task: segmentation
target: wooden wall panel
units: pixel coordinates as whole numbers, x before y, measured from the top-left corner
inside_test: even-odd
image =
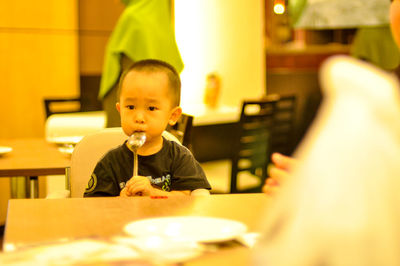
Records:
[[[82,30],[105,31],[112,31],[114,27],[117,20],[125,7],[121,2],[121,0],[79,0],[79,28]]]
[[[108,39],[117,21],[125,6],[121,2],[120,0],[79,0],[79,53],[80,61],[79,59],[80,73],[82,75],[101,75],[105,49]]]
[[[2,126],[0,130],[0,137],[21,137],[44,136],[44,115],[43,98],[49,96],[78,96],[78,90],[77,34],[66,34],[58,35],[54,34],[10,33],[0,33],[0,71],[3,77],[0,81],[0,85],[2,97],[0,107],[0,111],[2,118]]]
[[[107,33],[97,34],[96,35],[88,33],[80,33],[79,40],[79,66],[81,75],[101,75],[103,66],[105,48],[107,44],[110,32]]]
[[[38,0],[34,1],[28,0],[9,1],[4,0],[0,2],[0,28],[30,28],[35,29],[39,28],[50,29],[77,29],[77,7],[76,0]]]
[[[17,1],[1,1],[0,8],[0,69],[1,77],[0,82],[1,100],[0,109],[1,117],[0,138],[32,137],[44,136],[44,115],[43,98],[50,96],[77,96],[79,83],[78,56],[77,9],[77,1],[67,0],[42,0],[36,1],[21,0]]]

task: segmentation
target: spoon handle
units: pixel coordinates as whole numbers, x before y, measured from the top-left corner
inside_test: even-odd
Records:
[[[133,169],[133,176],[137,176],[138,174],[138,157],[136,149],[133,153],[134,154]]]

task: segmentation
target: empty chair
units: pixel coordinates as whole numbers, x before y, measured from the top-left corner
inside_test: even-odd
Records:
[[[256,192],[261,191],[261,188],[267,176],[266,172],[271,152],[270,145],[275,117],[275,112],[279,98],[277,95],[272,95],[259,100],[247,100],[242,103],[241,115],[235,131],[231,133],[236,135],[232,144],[233,154],[229,160],[223,160],[206,162],[201,164],[212,187],[211,193],[225,193]]]
[[[67,144],[70,143],[75,144],[86,135],[103,129],[106,125],[106,117],[104,111],[95,111],[93,112],[77,112],[71,113],[53,114],[49,116],[46,120],[45,125],[45,136],[47,141],[52,142],[63,144]]]
[[[270,143],[270,152],[278,152],[283,154],[290,155],[294,149],[295,125],[296,95],[276,95],[277,99],[274,114],[274,120],[271,134]]]
[[[43,100],[44,105],[46,118],[54,114],[69,113],[73,113],[80,112],[82,111],[80,98],[48,98]]]
[[[50,142],[63,143],[76,143],[84,136],[102,129],[106,126],[106,116],[104,111],[82,111],[83,109],[80,98],[49,98],[44,100],[44,105],[46,114],[45,133],[46,140]]]
[[[278,98],[273,97],[265,99],[252,101],[244,101],[242,105],[241,117],[238,126],[236,141],[233,145],[234,149],[234,154],[231,160],[232,166],[231,170],[230,193],[245,192],[254,192],[259,191],[267,176],[267,167],[269,162],[270,152],[270,141],[272,137],[272,128],[274,124],[275,114]],[[258,185],[243,189],[238,186],[238,179],[240,179],[242,173],[251,174],[259,179]]]

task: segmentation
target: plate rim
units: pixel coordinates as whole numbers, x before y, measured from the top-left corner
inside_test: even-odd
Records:
[[[65,147],[61,146],[62,147],[58,147],[58,151],[63,154],[68,155],[72,155],[74,148],[72,147],[73,148],[69,147]]]
[[[47,137],[47,142],[58,144],[76,144],[80,142],[82,140],[83,136],[62,136],[58,137]]]
[[[244,223],[240,221],[227,218],[218,217],[210,216],[202,216],[191,215],[187,216],[170,216],[156,217],[140,219],[135,221],[130,222],[124,225],[123,230],[125,233],[133,237],[139,237],[145,234],[136,235],[131,232],[127,229],[134,224],[141,223],[145,223],[152,220],[171,220],[176,219],[180,220],[191,219],[199,219],[216,220],[221,221],[228,222],[232,224],[235,224],[241,228],[237,234],[232,234],[228,237],[218,237],[211,239],[195,239],[196,242],[203,243],[213,243],[222,242],[235,239],[237,237],[247,232],[248,232],[248,226]]]
[[[8,146],[0,146],[0,155],[1,155],[9,153],[13,151],[13,148]]]

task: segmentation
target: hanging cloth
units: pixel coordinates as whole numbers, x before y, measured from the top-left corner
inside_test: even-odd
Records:
[[[385,26],[375,27],[364,27],[358,29],[352,44],[351,53],[352,56],[365,60],[374,64],[384,69],[389,70],[393,70],[399,65],[400,61],[400,56],[399,49],[396,44],[393,38],[389,25]]]
[[[175,36],[171,16],[171,5],[170,0],[121,0],[126,6],[117,23],[111,35],[106,48],[102,75],[99,93],[99,98],[103,99],[106,94],[113,88],[118,81],[121,73],[121,59],[122,55],[126,56],[134,62],[145,59],[158,59],[167,62],[176,68],[177,72],[181,72],[183,68],[183,63],[175,40]]]

